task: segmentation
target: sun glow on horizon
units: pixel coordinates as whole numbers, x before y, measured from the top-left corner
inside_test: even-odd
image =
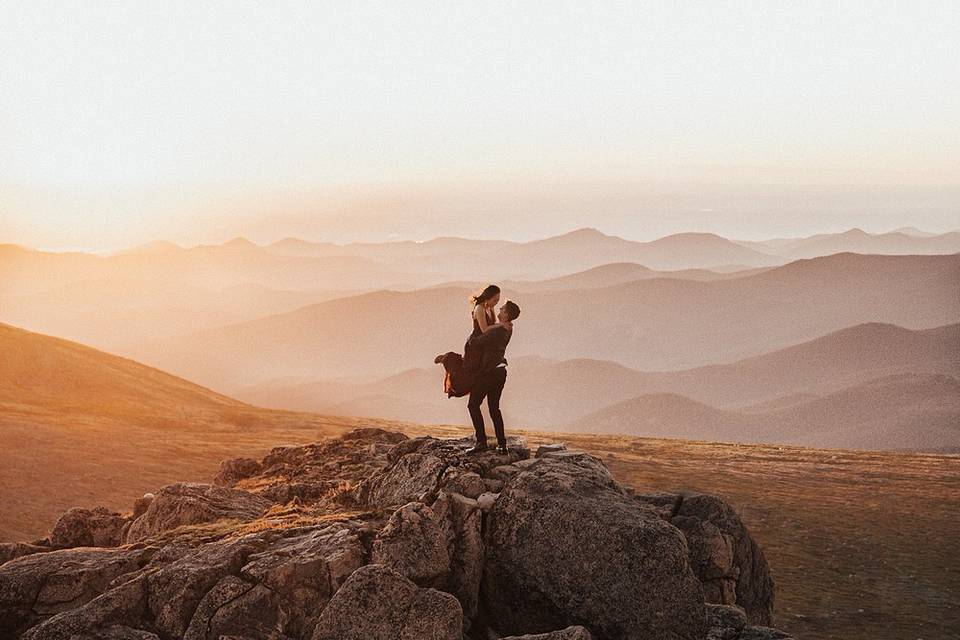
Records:
[[[160,237],[197,242],[246,232],[257,237],[295,234],[297,229],[270,231],[281,219],[320,217],[310,234],[334,239],[442,235],[466,216],[510,212],[575,228],[594,218],[597,226],[639,237],[695,228],[743,235],[755,224],[768,224],[764,234],[790,233],[795,215],[821,215],[806,232],[857,225],[882,230],[911,222],[937,230],[956,228],[960,111],[960,64],[954,37],[960,30],[960,9],[948,2],[808,4],[604,3],[588,7],[576,3],[464,4],[385,3],[248,5],[174,2],[161,5],[34,3],[0,5],[5,37],[0,42],[0,128],[0,236],[32,244],[116,247]],[[731,185],[765,200],[772,184],[787,198],[797,189],[835,187],[837,199],[774,210],[775,224],[760,207],[732,209],[711,199],[711,191]],[[875,194],[890,185],[913,191],[876,217],[834,221],[829,210],[855,212],[882,200]],[[686,185],[697,196],[691,204],[666,201],[669,226],[655,219],[659,194]],[[500,236],[548,235],[547,226],[528,219]],[[624,223],[631,212],[650,225]],[[377,218],[354,226],[342,218]]]

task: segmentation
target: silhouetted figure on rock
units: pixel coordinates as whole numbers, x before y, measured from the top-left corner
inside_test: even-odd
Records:
[[[468,409],[475,429],[476,441],[470,452],[487,450],[485,427],[480,407],[485,398],[497,438],[497,452],[506,453],[506,440],[499,402],[506,379],[506,367],[505,350],[512,336],[513,322],[520,314],[520,307],[510,300],[501,307],[495,325],[487,310],[491,301],[499,300],[500,288],[490,284],[481,294],[472,299],[475,304],[473,317],[474,328],[464,347],[464,355],[453,352],[438,355],[435,361],[445,367],[444,390],[449,397],[469,395]]]
[[[513,322],[520,314],[520,307],[511,301],[507,301],[500,309],[498,316],[499,324],[495,325],[485,333],[471,338],[469,342],[470,346],[481,350],[481,363],[469,397],[468,408],[475,431],[476,443],[470,451],[481,451],[487,449],[485,428],[480,406],[486,397],[490,417],[493,422],[497,441],[497,451],[502,454],[507,452],[503,420],[499,405],[507,374],[505,354],[506,348],[512,336]]]

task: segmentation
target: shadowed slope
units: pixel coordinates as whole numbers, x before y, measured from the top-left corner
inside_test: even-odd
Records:
[[[0,539],[27,539],[48,528],[57,513],[76,505],[100,502],[115,509],[130,503],[130,499],[154,487],[180,480],[208,480],[223,457],[262,451],[283,441],[302,442],[341,432],[361,424],[389,424],[382,421],[328,418],[310,414],[265,410],[242,403],[151,367],[71,342],[0,324],[0,511]]]

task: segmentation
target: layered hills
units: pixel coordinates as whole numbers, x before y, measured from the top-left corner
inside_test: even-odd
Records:
[[[511,423],[550,429],[569,424],[576,430],[597,430],[662,437],[667,435],[725,441],[797,442],[811,446],[841,446],[865,448],[942,448],[960,445],[959,435],[933,427],[954,415],[951,386],[938,387],[937,381],[960,378],[960,323],[917,332],[876,322],[845,329],[795,346],[729,364],[708,366],[676,372],[639,372],[611,362],[592,360],[553,361],[537,358],[512,358],[504,410]],[[386,418],[447,423],[469,423],[462,401],[448,400],[439,393],[439,372],[434,369],[415,369],[365,383],[343,381],[264,384],[236,389],[236,395],[257,404],[346,415],[373,415]],[[911,392],[923,388],[910,373],[943,390],[943,405],[928,400],[917,404],[909,418],[917,428],[896,439],[879,438],[880,431],[908,418],[892,411],[876,416],[877,403],[868,394],[854,395],[861,403],[862,420],[849,415],[853,410],[848,393],[886,380],[888,396],[907,408]],[[776,411],[817,399],[823,414],[816,426],[803,427],[796,415]],[[924,433],[923,425],[929,420],[932,433]],[[824,432],[820,440],[809,435]]]
[[[869,256],[843,254],[793,263],[750,276],[709,282],[663,279],[642,280],[596,289],[516,293],[506,289],[504,297],[515,297],[526,311],[518,322],[511,354],[515,357],[529,355],[560,360],[588,358],[615,362],[627,367],[644,370],[681,370],[719,362],[731,362],[779,349],[861,323],[882,322],[922,330],[954,322],[960,317],[960,256]],[[384,375],[430,363],[438,352],[460,349],[469,329],[466,300],[469,289],[442,288],[405,292],[384,291],[307,306],[296,311],[140,346],[130,352],[138,359],[217,388],[224,389],[286,377],[314,379]]]
[[[895,449],[960,451],[960,381],[952,376],[929,374],[903,374],[876,379],[816,398],[792,402],[781,408],[746,412],[718,409],[676,394],[646,394],[608,407],[579,419],[569,425],[569,429],[575,431],[618,433],[649,437],[676,437],[701,440],[737,442],[774,442],[816,447],[873,449]]]

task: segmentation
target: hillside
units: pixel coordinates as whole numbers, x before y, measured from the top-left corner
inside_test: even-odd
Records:
[[[0,457],[0,540],[36,536],[56,514],[71,506],[97,501],[115,508],[154,486],[183,479],[202,479],[214,472],[217,459],[247,451],[259,451],[285,440],[301,442],[355,428],[362,421],[256,408],[148,366],[78,344],[0,324],[0,434],[4,443]],[[392,424],[371,419],[362,424]]]
[[[168,411],[175,407],[182,409],[216,411],[246,407],[243,403],[145,365],[72,342],[35,333],[0,323],[0,350],[5,355],[0,361],[0,407],[4,410],[40,410],[60,413],[76,411],[88,415],[122,417],[126,419],[140,415]]]
[[[150,280],[121,276],[69,283],[49,289],[0,299],[0,314],[4,322],[111,350],[118,350],[129,344],[253,319],[348,295],[355,295],[363,291],[325,290],[282,290],[259,284],[247,283],[214,288],[169,280]]]

